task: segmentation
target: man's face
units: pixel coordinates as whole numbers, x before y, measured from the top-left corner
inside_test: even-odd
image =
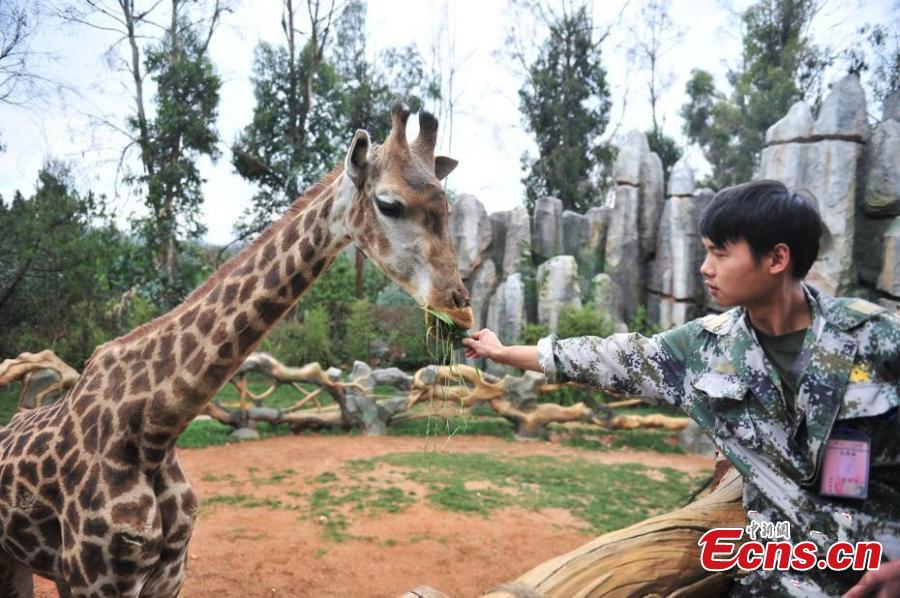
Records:
[[[767,273],[765,256],[759,263],[755,260],[748,243],[743,239],[736,242],[728,242],[723,246],[716,246],[708,238],[703,238],[706,256],[700,270],[706,285],[714,299],[722,306],[729,307],[740,305],[751,305],[768,294],[772,285],[772,277]]]

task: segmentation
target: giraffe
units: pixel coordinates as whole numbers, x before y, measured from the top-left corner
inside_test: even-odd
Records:
[[[383,145],[373,144],[364,129],[355,132],[343,163],[310,189],[250,245],[224,265],[174,310],[95,350],[76,385],[55,404],[16,415],[0,433],[0,596],[32,596],[32,572],[54,580],[62,596],[120,596],[169,597],[177,595],[184,581],[187,549],[199,503],[179,464],[174,446],[180,433],[205,406],[276,323],[351,241],[420,304],[447,312],[458,326],[468,329],[474,324],[468,294],[461,281],[447,226],[448,202],[440,181],[456,167],[456,160],[434,154],[438,123],[431,114],[419,112],[420,132],[413,142],[407,141],[408,108],[399,102],[392,107],[392,128]]]

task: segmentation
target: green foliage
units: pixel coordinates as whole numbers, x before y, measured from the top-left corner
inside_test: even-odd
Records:
[[[245,127],[232,146],[234,167],[241,176],[259,187],[252,205],[235,227],[240,236],[249,236],[263,229],[306,189],[320,179],[342,159],[354,130],[365,128],[379,141],[383,141],[390,129],[390,106],[394,99],[405,99],[415,111],[427,99],[440,98],[439,88],[425,77],[422,59],[414,46],[384,49],[371,61],[367,60],[366,5],[361,0],[346,3],[336,23],[335,43],[315,46],[310,42],[296,48],[293,29],[297,24],[282,22],[287,33],[284,46],[261,42],[256,50],[252,78],[255,100],[252,122]]]
[[[271,354],[288,365],[296,366],[316,361],[327,367],[336,362],[332,348],[331,337],[329,329],[330,315],[325,306],[317,305],[304,312],[301,320],[291,317],[283,319],[267,337],[260,346],[260,350]]]
[[[376,304],[380,306],[415,306],[416,304],[414,300],[394,282],[390,282],[377,294]]]
[[[518,343],[525,345],[536,345],[539,340],[549,334],[549,330],[546,325],[535,323],[526,323],[523,328]]]
[[[344,339],[339,348],[346,362],[350,362],[354,360],[369,361],[369,345],[375,337],[376,327],[371,303],[366,298],[353,302],[350,306],[350,312],[346,323]]]
[[[349,143],[338,112],[341,102],[338,75],[330,64],[321,60],[317,50],[308,43],[299,49],[262,42],[256,49],[251,80],[256,101],[251,122],[240,133],[232,146],[233,157],[232,162],[238,174],[259,187],[251,206],[234,227],[241,236],[249,236],[262,230],[307,188],[324,176],[334,164],[344,143]],[[311,86],[312,95],[306,96],[307,80]]]
[[[662,332],[662,329],[658,323],[649,319],[645,305],[639,305],[636,309],[634,314],[628,326],[629,331],[638,333],[644,336],[650,336]]]
[[[39,171],[35,194],[27,199],[17,192],[9,205],[0,205],[0,307],[0,355],[14,356],[21,352],[52,348],[64,361],[77,368],[89,356],[95,346],[121,333],[122,329],[104,317],[110,301],[125,291],[130,280],[117,269],[117,262],[134,245],[116,229],[102,199],[90,193],[82,195],[74,187],[68,166],[50,161]]]
[[[18,400],[20,389],[19,384],[4,387],[0,387],[0,426],[5,426],[17,412]]]
[[[668,136],[660,130],[651,130],[646,131],[650,151],[656,153],[660,158],[663,166],[664,180],[667,184],[673,166],[681,157],[683,153],[676,140]]]
[[[416,316],[416,310],[408,310],[410,315],[395,322],[395,326],[388,333],[388,342],[395,350],[396,354],[392,362],[403,369],[412,370],[434,362],[426,340],[427,330],[424,321],[424,316]]]
[[[711,179],[705,183],[718,189],[752,179],[764,141],[765,131],[785,114],[793,103],[801,99],[816,99],[823,69],[833,61],[804,35],[817,9],[817,0],[758,0],[743,13],[743,54],[740,67],[729,71],[728,79],[733,89],[729,97],[717,90],[710,73],[695,69],[685,88],[689,99],[680,111],[685,122],[684,131],[691,142],[698,144],[713,167]]]
[[[614,154],[612,148],[598,140],[608,124],[611,103],[606,71],[602,64],[600,44],[594,37],[595,28],[590,11],[583,5],[565,13],[549,24],[549,35],[541,46],[536,60],[528,67],[527,80],[519,92],[520,106],[528,128],[534,135],[538,148],[538,158],[523,157],[522,161],[527,173],[523,181],[526,188],[526,206],[531,213],[536,199],[549,195],[560,198],[565,209],[582,213],[602,198],[609,181]]]
[[[614,324],[606,313],[595,309],[590,305],[585,305],[579,308],[571,306],[565,306],[560,310],[558,322],[558,335],[562,338],[582,336],[595,336],[606,337],[614,332]]]
[[[168,308],[176,306],[207,273],[198,264],[199,260],[184,243],[201,239],[206,230],[200,219],[203,200],[202,185],[204,181],[198,169],[198,162],[202,157],[217,158],[219,137],[215,127],[221,82],[206,52],[206,42],[186,18],[178,17],[156,45],[147,50],[145,69],[157,86],[155,118],[142,122],[137,118],[130,119],[129,126],[139,141],[143,168],[142,175],[128,179],[142,191],[149,214],[135,222],[135,229],[142,241],[145,290],[154,302]]]
[[[177,444],[178,448],[201,448],[209,446],[225,445],[230,442],[229,437],[234,429],[215,420],[194,420],[178,438]],[[290,430],[287,425],[272,426],[265,423],[259,423],[256,428],[260,435],[261,439],[277,436],[290,435]]]
[[[366,15],[367,11],[366,3],[361,0],[351,0],[345,7],[338,22],[336,41],[332,53],[334,66],[341,80],[341,115],[345,122],[347,132],[361,128],[366,130],[379,142],[385,140],[391,128],[390,106],[397,99],[405,101],[415,113],[426,103],[440,98],[440,86],[434,77],[427,77],[421,56],[414,45],[380,50],[371,62],[367,57]]]

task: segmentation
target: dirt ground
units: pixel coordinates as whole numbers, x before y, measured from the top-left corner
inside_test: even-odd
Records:
[[[193,598],[304,596],[397,596],[420,585],[429,585],[455,597],[475,596],[591,539],[580,522],[561,510],[530,511],[512,508],[493,512],[489,517],[436,510],[420,501],[402,512],[352,519],[352,538],[339,543],[323,537],[321,520],[298,517],[298,511],[223,505],[202,509],[193,534],[187,580],[181,596]],[[251,488],[254,497],[310,491],[310,477],[339,470],[346,461],[393,453],[422,451],[495,452],[510,455],[574,455],[599,463],[637,463],[692,472],[712,471],[712,460],[705,457],[633,452],[610,453],[582,451],[544,442],[508,442],[492,437],[455,437],[449,440],[394,437],[299,436],[274,438],[242,444],[180,451],[180,458],[200,499],[228,492],[227,476],[254,466],[261,478],[286,469],[298,472],[275,487],[262,485]],[[51,583],[36,577],[36,597],[57,598]]]

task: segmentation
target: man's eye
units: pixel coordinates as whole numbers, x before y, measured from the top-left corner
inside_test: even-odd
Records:
[[[403,204],[399,202],[391,201],[382,199],[376,196],[375,201],[377,207],[384,216],[394,218],[399,218],[404,214],[405,208]]]

